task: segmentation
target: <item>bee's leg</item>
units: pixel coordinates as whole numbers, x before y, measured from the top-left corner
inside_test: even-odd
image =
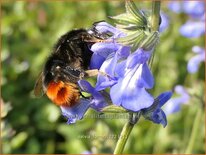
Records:
[[[109,77],[109,75],[104,72],[100,71],[97,69],[94,69],[90,70],[86,70],[85,73],[84,77],[93,77],[99,75],[97,74],[101,74],[101,75]]]

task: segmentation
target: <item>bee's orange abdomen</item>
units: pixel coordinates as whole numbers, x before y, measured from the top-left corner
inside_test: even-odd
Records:
[[[47,93],[48,98],[52,100],[56,105],[61,106],[68,106],[70,107],[74,105],[79,101],[80,95],[79,91],[76,84],[70,83],[65,83],[62,81],[55,82],[53,81],[48,84],[46,95]]]

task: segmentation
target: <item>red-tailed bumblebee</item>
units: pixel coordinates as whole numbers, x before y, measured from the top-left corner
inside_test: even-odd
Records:
[[[92,28],[88,30],[82,29],[73,30],[67,33],[60,37],[56,44],[52,53],[48,58],[43,69],[43,70],[38,79],[35,86],[34,91],[35,96],[41,96],[42,92],[46,94],[50,100],[59,106],[66,106],[70,107],[74,105],[79,101],[81,93],[77,85],[77,81],[85,77],[93,74],[99,72],[96,70],[88,70],[89,68],[90,61],[92,54],[90,48],[94,43],[103,41],[107,38],[107,34],[100,34],[95,28],[95,23]]]

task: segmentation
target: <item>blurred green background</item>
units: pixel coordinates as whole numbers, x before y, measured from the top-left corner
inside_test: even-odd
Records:
[[[14,2],[3,2],[1,10],[2,17],[1,20],[1,66],[2,64],[1,77],[2,98],[1,102],[2,114],[1,131],[2,129],[2,153],[16,153],[20,154],[27,153],[82,153],[85,151],[89,151],[93,153],[112,153],[119,134],[127,119],[92,119],[86,118],[73,125],[67,125],[65,119],[61,116],[60,109],[48,100],[45,96],[41,98],[35,98],[33,94],[33,90],[35,82],[45,62],[46,58],[50,55],[53,45],[60,36],[70,30],[76,28],[89,28],[93,22],[104,20],[111,22],[107,17],[122,13],[125,11],[123,2],[100,2],[94,1],[64,2],[60,1],[52,2],[33,2],[18,1]],[[205,153],[205,118],[204,109],[198,98],[192,97],[188,105],[183,105],[181,111],[168,116],[168,125],[165,129],[160,125],[154,124],[141,118],[139,122],[132,131],[125,149],[123,153],[183,153],[188,146],[191,135],[192,129],[197,129],[197,134],[193,137],[195,142],[192,146],[192,153]],[[152,91],[155,97],[162,92],[173,89],[175,85],[180,84],[185,86],[191,92],[203,99],[204,89],[204,65],[202,64],[198,73],[192,75],[188,73],[186,69],[187,61],[194,55],[191,50],[192,46],[197,45],[204,46],[204,37],[196,39],[191,39],[185,38],[180,35],[178,29],[188,18],[185,14],[175,14],[167,9],[167,2],[162,3],[162,10],[169,15],[170,23],[168,28],[161,36],[160,43],[156,49],[154,61],[152,68],[156,83],[155,87]],[[151,9],[151,2],[146,2],[136,3],[140,8]],[[198,110],[202,111],[198,120],[199,124],[193,124]],[[86,114],[94,114],[94,111],[90,110]]]

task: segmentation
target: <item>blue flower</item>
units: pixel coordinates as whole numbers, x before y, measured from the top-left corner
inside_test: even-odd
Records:
[[[99,111],[104,107],[108,105],[101,93],[97,91],[94,87],[92,87],[90,83],[85,80],[79,80],[78,82],[79,86],[83,92],[86,92],[91,94],[90,103],[90,107],[98,111]]]
[[[181,34],[185,37],[192,38],[197,38],[205,34],[205,21],[194,21],[190,20],[188,21],[183,25],[181,26],[180,30],[179,30]]]
[[[204,15],[205,11],[205,5],[203,1],[186,1],[182,2],[183,4],[183,11],[187,14],[195,18],[196,17],[200,17]]]
[[[105,73],[109,76],[106,76],[99,74],[97,78],[96,89],[98,90],[102,90],[113,85],[117,82],[117,78],[115,74],[115,69],[117,65],[119,59],[123,58],[128,56],[130,52],[130,47],[124,46],[120,47],[119,48],[115,53],[110,54],[106,60],[105,60],[100,69],[100,71]]]
[[[142,111],[142,115],[147,119],[153,122],[158,124],[162,124],[164,128],[167,124],[167,121],[166,116],[164,112],[161,108],[171,97],[172,96],[172,92],[165,92],[161,94],[156,98],[151,106],[147,108],[140,110]]]
[[[180,96],[170,99],[167,104],[166,104],[164,108],[165,112],[167,115],[178,112],[180,109],[181,104],[187,104],[190,98],[189,94],[188,93],[183,86],[179,85],[178,84],[175,88],[175,93],[179,95],[180,95]]]
[[[184,2],[178,1],[171,1],[170,3],[169,1],[168,8],[174,12],[178,13],[182,13],[183,12],[189,15],[194,18],[198,17],[198,18],[204,15],[205,11],[204,6],[204,2],[202,1],[182,1]]]
[[[190,18],[185,24],[181,26],[180,30],[179,30],[182,35],[189,38],[196,38],[201,36],[205,34],[205,15],[204,2],[198,1],[188,1],[178,2],[174,1],[176,2],[170,2],[168,6],[171,10],[177,13],[183,12],[189,15],[190,17]]]
[[[93,53],[90,64],[90,69],[99,69],[103,63],[109,55],[116,52],[120,47],[121,46],[116,43],[110,43],[104,42],[106,43],[97,43],[92,46],[91,49],[93,52]]]
[[[78,104],[75,105],[71,107],[61,106],[62,115],[67,118],[67,123],[70,124],[76,123],[77,120],[81,120],[88,109],[91,108],[95,109],[96,111],[100,111],[103,107],[107,106],[107,104],[103,96],[90,85],[90,83],[84,80],[80,80],[78,81],[79,87],[80,87],[82,91],[89,93],[93,96],[89,98],[81,98]]]
[[[171,1],[170,3],[169,1],[168,7],[169,9],[176,13],[181,13],[182,11],[182,6],[180,1]]]
[[[151,55],[152,51],[146,51],[141,48],[139,48],[131,54],[130,53],[131,48],[128,46],[124,46],[119,44],[114,41],[113,43],[98,43],[93,45],[91,49],[99,55],[105,55],[105,59],[100,68],[100,71],[106,73],[107,76],[99,74],[97,78],[96,88],[94,89],[100,91],[110,87],[110,96],[113,103],[119,106],[121,106],[128,110],[136,112],[147,107],[151,106],[155,99],[148,93],[146,89],[151,89],[154,84],[154,80],[152,75],[147,64],[147,62]],[[111,26],[107,25],[104,29],[99,26],[99,28],[105,30],[102,32],[112,32],[116,31],[118,34],[113,33],[115,37],[120,36],[121,33]]]
[[[144,89],[150,89],[153,87],[154,81],[153,77],[146,63],[149,58],[151,53],[143,50],[144,49],[139,48],[136,52],[132,53],[127,59],[126,61],[121,63],[121,68],[117,66],[118,67],[116,68],[121,70],[116,70],[116,74],[120,76],[117,77],[117,83],[112,86],[111,85],[110,94],[111,98],[114,104],[124,107],[126,109],[137,112],[138,111],[144,108],[148,107],[152,104],[154,100],[153,97]]]
[[[121,37],[125,36],[125,34],[116,28],[109,24],[105,22],[100,22],[96,24],[95,27],[97,29],[98,33],[107,34],[111,34],[112,32],[112,37],[109,38],[102,43],[98,43],[94,44],[91,48],[91,51],[93,51],[93,53],[90,64],[90,69],[99,69],[103,63],[108,57],[109,55],[114,54],[120,47],[121,49],[121,45],[116,42],[115,39]]]
[[[102,72],[98,75],[95,89],[87,82],[82,80],[79,83],[80,88],[84,91],[88,92],[92,95],[91,104],[90,108],[96,104],[95,109],[101,110],[102,106],[103,107],[107,105],[104,98],[99,91],[103,91],[107,88],[110,88],[110,97],[113,104],[120,106],[130,111],[136,112],[143,111],[144,117],[156,123],[166,125],[166,117],[164,113],[161,109],[162,105],[171,97],[171,93],[167,92],[162,94],[155,100],[151,94],[146,90],[153,88],[154,84],[154,79],[152,74],[148,66],[148,62],[151,56],[153,49],[154,44],[147,50],[143,47],[135,49],[132,49],[132,45],[125,44],[127,39],[120,44],[117,40],[122,37],[125,37],[125,34],[120,31],[116,28],[104,22],[102,22],[97,24],[97,28],[100,33],[112,33],[112,36],[107,39],[111,41],[101,43],[97,43],[92,46],[91,49],[94,53],[91,62],[91,68],[98,68]],[[167,26],[169,22],[165,21],[160,29],[163,31]],[[100,104],[101,108],[97,108]],[[128,37],[131,39],[131,36]],[[131,51],[136,50],[133,52]]]
[[[86,112],[90,106],[91,103],[90,102],[88,99],[80,99],[80,102],[72,107],[61,106],[60,108],[62,112],[62,115],[67,118],[67,124],[72,124],[76,122],[77,120],[81,120]]]
[[[194,46],[192,49],[195,54],[196,52],[196,55],[191,58],[188,63],[187,68],[188,72],[191,73],[196,73],[198,70],[200,63],[205,61],[205,49],[198,46]]]

